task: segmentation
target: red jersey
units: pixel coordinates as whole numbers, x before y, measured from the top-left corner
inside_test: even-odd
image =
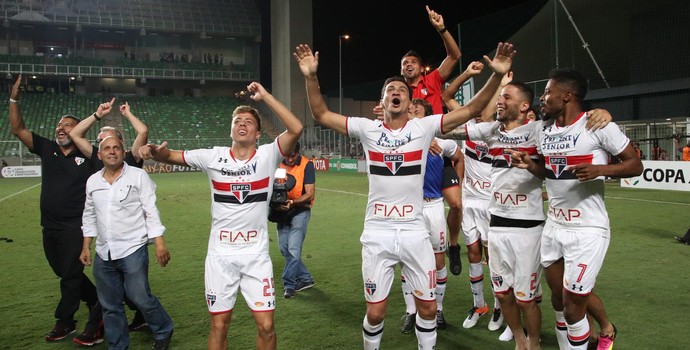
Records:
[[[437,68],[427,75],[422,75],[419,83],[415,86],[411,86],[412,90],[412,98],[419,98],[423,99],[431,104],[433,110],[433,114],[443,114],[443,104],[441,94],[443,90],[443,84],[445,81],[441,76]]]

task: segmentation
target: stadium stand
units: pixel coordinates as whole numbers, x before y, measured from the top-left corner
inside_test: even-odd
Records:
[[[230,145],[230,115],[238,105],[248,103],[231,97],[188,97],[166,96],[151,97],[133,96],[118,97],[117,104],[128,102],[133,113],[149,127],[149,140],[154,143],[169,142],[171,148],[178,149],[205,148],[217,145]],[[90,115],[103,100],[100,96],[82,96],[62,94],[38,93],[27,93],[22,98],[22,111],[27,127],[38,134],[48,137],[53,135],[57,118],[62,115],[72,114],[82,118]],[[122,131],[127,143],[131,143],[137,135],[131,125],[118,112],[114,111],[99,124],[88,132],[87,139],[95,140],[100,126],[113,126]],[[12,142],[0,142],[0,157],[19,157],[19,146],[12,134],[8,123],[1,123],[0,128],[0,140],[8,140]],[[269,118],[263,118],[262,123],[262,135],[258,144],[271,143],[278,133]],[[8,109],[3,107],[0,111],[0,118],[8,119]],[[9,96],[4,93],[1,98],[7,100]],[[28,150],[24,150],[23,155],[29,156]]]

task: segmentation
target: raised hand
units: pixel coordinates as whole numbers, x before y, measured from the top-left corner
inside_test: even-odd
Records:
[[[316,75],[318,67],[319,54],[318,52],[312,53],[311,49],[308,45],[304,44],[299,44],[296,48],[295,52],[293,54],[299,66],[302,73],[305,77],[314,76]]]
[[[513,71],[509,71],[508,73],[503,76],[500,87],[504,87],[507,86],[513,79]]]
[[[119,109],[122,115],[127,115],[130,113],[131,113],[130,107],[128,103],[128,102],[123,103],[125,104],[120,105]]]
[[[21,74],[17,76],[17,78],[12,87],[10,98],[17,101],[21,98],[21,84],[22,76]]]
[[[166,152],[170,152],[167,148],[168,143],[165,140],[161,145],[149,144],[142,146],[139,150],[140,155],[142,159],[154,159],[157,155]]]
[[[115,98],[113,97],[110,102],[107,102],[100,104],[96,112],[96,115],[100,118],[101,118],[107,115],[111,112],[113,104],[115,103]]]
[[[475,76],[479,74],[483,71],[484,67],[484,64],[478,61],[472,61],[468,66],[465,71],[466,74],[470,76]]]
[[[509,72],[512,65],[512,60],[517,52],[511,43],[507,43],[499,42],[493,59],[490,59],[488,56],[484,55],[484,59],[489,67],[497,74],[503,75]]]
[[[441,15],[434,11],[430,9],[428,5],[427,4],[426,9],[426,10],[428,14],[430,23],[432,24],[437,31],[439,31],[445,28],[444,20],[443,19],[442,15]]]
[[[251,92],[250,93],[249,97],[253,100],[258,102],[262,100],[269,94],[261,84],[256,82],[251,82],[247,87],[247,91]]]

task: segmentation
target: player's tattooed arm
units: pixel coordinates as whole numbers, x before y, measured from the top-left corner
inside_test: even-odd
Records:
[[[462,140],[466,140],[468,139],[465,125],[462,125],[457,127],[449,132],[441,136],[441,138],[446,139]]]

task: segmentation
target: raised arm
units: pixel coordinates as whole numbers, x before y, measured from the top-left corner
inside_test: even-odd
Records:
[[[88,131],[95,123],[108,114],[109,114],[115,101],[115,97],[109,102],[100,104],[96,112],[84,119],[74,127],[70,133],[70,137],[81,153],[85,155],[88,159],[92,157],[93,145],[85,138]]]
[[[268,93],[262,85],[256,82],[253,82],[247,86],[247,90],[253,94],[249,97],[255,101],[264,101],[278,117],[286,128],[286,130],[278,136],[278,142],[284,154],[290,154],[302,134],[303,126],[297,117],[285,106],[277,99],[272,94]]]
[[[426,6],[426,10],[428,14],[430,22],[441,36],[447,53],[446,57],[442,62],[438,69],[439,73],[444,80],[448,79],[458,63],[461,56],[461,52],[457,43],[450,31],[448,31],[445,25],[443,17],[439,14]]]
[[[175,150],[171,150],[167,148],[167,141],[164,141],[161,145],[149,144],[142,146],[139,150],[140,156],[144,159],[153,159],[159,162],[183,166],[188,166],[184,160],[183,151]]]
[[[498,89],[497,89],[487,105],[481,112],[481,118],[482,122],[493,121],[495,117],[497,108],[496,103],[500,94],[501,90],[509,83],[513,80],[513,73],[514,72],[510,71],[502,77],[501,83]]]
[[[10,95],[9,106],[9,121],[12,132],[29,150],[33,150],[33,137],[31,132],[26,127],[19,107],[19,103],[21,96],[20,88],[22,76],[18,75],[17,79],[13,85]]]
[[[443,117],[442,131],[449,131],[466,122],[479,114],[489,102],[499,87],[502,78],[509,71],[512,64],[512,60],[516,53],[511,43],[499,43],[496,50],[494,58],[492,59],[485,55],[484,58],[489,67],[493,70],[493,73],[484,86],[465,106],[447,113]]]
[[[347,130],[346,117],[328,110],[326,103],[321,94],[320,88],[317,76],[318,60],[319,56],[318,52],[314,53],[308,45],[304,44],[300,44],[296,48],[294,56],[305,79],[307,94],[308,99],[313,118],[320,124],[335,130],[336,132],[347,135]]]
[[[136,161],[139,162],[142,158],[138,151],[141,147],[147,144],[148,140],[148,129],[146,125],[138,118],[133,114],[131,112],[129,104],[126,102],[120,106],[120,112],[132,125],[137,134],[137,135],[131,147],[132,153]]]
[[[460,103],[455,100],[455,96],[464,83],[474,76],[475,76],[481,73],[484,67],[483,63],[478,61],[474,61],[469,64],[465,71],[448,84],[450,85],[442,92],[442,98],[443,102],[450,112],[461,107]]]

